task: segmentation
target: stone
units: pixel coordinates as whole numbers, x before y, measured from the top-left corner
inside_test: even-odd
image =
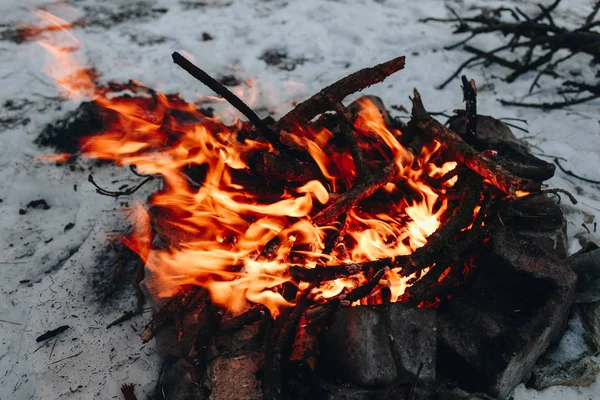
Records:
[[[589,357],[583,358],[566,364],[554,363],[536,366],[533,371],[532,376],[527,385],[537,390],[541,390],[553,386],[589,386],[595,383],[597,375],[600,371],[600,366],[594,360]]]
[[[493,117],[484,115],[477,115],[477,138],[487,143],[494,144],[513,144],[517,146],[523,146],[523,144],[512,132],[509,126],[505,123]],[[449,128],[460,135],[464,135],[466,130],[466,122],[464,114],[449,118]]]
[[[484,115],[477,115],[477,142],[475,146],[478,150],[491,149],[497,152],[495,159],[502,166],[518,176],[535,180],[540,182],[549,179],[554,175],[556,167],[552,164],[538,158],[529,153],[527,146],[524,142],[516,138],[506,123],[493,117]],[[465,115],[459,115],[452,117],[448,120],[449,128],[460,135],[464,135],[465,131]]]
[[[321,351],[320,369],[331,378],[355,384],[366,388],[371,387],[380,388],[392,382],[396,377],[396,370],[386,333],[382,306],[358,306],[343,308],[337,311],[325,335]],[[424,365],[419,376],[424,380],[435,380],[436,310],[411,308],[399,303],[393,303],[390,310],[392,326],[398,350],[405,369],[416,375],[421,364]]]
[[[600,302],[600,249],[595,249],[590,251],[578,253],[574,255],[569,259],[571,267],[578,277],[577,288],[576,302],[581,303]]]
[[[228,400],[232,399],[241,400],[249,400],[262,399],[262,392],[260,382],[256,376],[263,356],[261,352],[245,352],[236,356],[230,357],[221,356],[213,360],[208,367],[208,378],[211,390],[209,400]]]
[[[368,100],[378,109],[381,114],[383,119],[386,126],[389,127],[393,126],[389,113],[386,108],[382,101],[379,97],[372,95],[366,95],[361,97],[353,102],[347,107],[351,114],[356,115],[361,109],[361,102]]]
[[[578,304],[576,309],[581,319],[582,325],[584,329],[584,339],[590,350],[595,355],[600,354],[600,301],[595,302]]]
[[[168,357],[162,368],[162,372],[159,380],[154,398],[163,398],[173,400],[208,399],[208,387],[198,383],[203,381],[204,369],[199,368],[183,358]]]
[[[457,382],[461,388],[473,392],[485,392],[494,397],[505,398],[517,384],[528,378],[538,359],[546,350],[550,344],[560,338],[566,326],[570,307],[574,299],[576,276],[565,263],[536,244],[534,239],[517,233],[510,228],[506,227],[496,230],[489,248],[484,253],[472,283],[458,292],[438,310],[438,373]]]
[[[568,253],[567,225],[567,221],[559,205],[552,199],[546,196],[534,196],[532,197],[520,199],[512,204],[508,210],[512,215],[505,217],[501,216],[503,222],[514,230],[532,239],[536,244],[550,253],[562,259],[566,258]]]

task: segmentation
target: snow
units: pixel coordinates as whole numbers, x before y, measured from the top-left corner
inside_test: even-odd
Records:
[[[107,238],[126,225],[121,221],[135,199],[117,200],[97,195],[86,179],[91,169],[97,180],[113,187],[132,182],[130,172],[80,159],[73,170],[36,161],[37,157],[52,153],[32,143],[41,130],[77,106],[60,98],[51,79],[41,72],[49,56],[33,41],[19,44],[0,39],[1,120],[12,122],[0,124],[0,221],[0,399],[118,399],[121,383],[136,383],[138,396],[151,392],[160,367],[153,343],[142,344],[137,333],[150,316],[148,312],[108,331],[106,325],[134,306],[133,288],[126,288],[108,302],[99,301],[103,288],[97,277],[111,275],[114,264],[98,261],[108,254]],[[71,5],[30,0],[1,0],[0,5],[0,31],[7,32],[18,24],[38,21],[28,9],[42,7],[70,21],[81,17],[89,23],[72,31],[85,46],[76,56],[99,72],[102,82],[134,79],[162,92],[178,92],[191,102],[211,93],[171,62],[172,51],[184,52],[209,73],[234,76],[244,83],[236,89],[256,110],[281,115],[299,101],[351,72],[406,54],[406,69],[365,92],[380,96],[386,105],[409,105],[408,97],[416,86],[429,110],[449,112],[462,106],[458,78],[443,90],[435,90],[468,56],[462,51],[445,51],[442,47],[461,39],[451,34],[451,26],[437,23],[419,24],[418,18],[449,16],[445,3],[465,14],[471,6],[495,7],[512,3],[505,1],[471,0],[457,1],[422,0],[417,2],[356,0],[321,1],[239,0],[73,1]],[[591,179],[599,179],[597,167],[600,163],[600,130],[597,101],[551,112],[500,106],[496,99],[524,99],[535,74],[526,74],[511,85],[498,79],[508,73],[502,67],[476,67],[465,71],[480,86],[479,113],[525,119],[529,133],[514,131],[530,143],[535,153],[546,160],[564,156],[563,166]],[[575,206],[562,203],[568,218],[568,234],[571,239],[600,217],[600,186],[583,182],[559,171],[548,185],[573,191],[581,202]],[[519,385],[514,394],[515,399],[592,399],[600,392],[600,379],[590,388],[551,388],[539,393]],[[555,355],[564,360],[585,349],[579,325],[574,321]],[[573,24],[590,10],[592,0],[570,0],[557,9],[562,19]],[[268,65],[259,58],[268,50],[285,51],[294,69]],[[37,351],[36,336],[64,324],[72,327]],[[584,56],[565,65],[562,69],[594,79]],[[45,198],[51,209],[27,209],[28,202]],[[513,0],[525,11],[537,9],[534,3]],[[552,90],[548,89],[526,99],[534,102]],[[490,48],[494,43],[481,39],[472,44]],[[579,249],[577,240],[571,240],[571,253]],[[556,83],[543,79],[543,86],[550,88]],[[8,99],[22,107],[6,107]],[[202,41],[204,31],[215,39]],[[221,110],[231,117],[239,116],[231,110]],[[134,196],[143,199],[151,188]]]

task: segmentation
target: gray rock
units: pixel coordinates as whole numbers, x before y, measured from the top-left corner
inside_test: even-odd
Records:
[[[367,95],[361,97],[353,102],[348,106],[348,110],[354,115],[361,109],[360,102],[366,100],[370,100],[380,112],[387,127],[391,127],[392,125],[389,113],[385,107],[382,100],[378,97],[373,95]]]
[[[569,259],[571,267],[578,277],[577,288],[576,302],[583,303],[595,302],[600,301],[600,249],[596,249],[587,252],[577,253]]]
[[[333,378],[352,383],[365,387],[379,387],[387,385],[396,378],[396,370],[390,349],[381,307],[359,306],[340,309],[336,314],[325,336],[325,341],[322,351],[324,368]],[[423,363],[420,377],[425,380],[435,380],[436,312],[432,310],[410,308],[400,303],[393,303],[391,307],[392,328],[404,368],[415,374]]]
[[[529,198],[521,199],[513,204],[512,207],[516,214],[509,220],[505,222],[519,233],[532,238],[535,244],[552,254],[562,259],[567,257],[568,252],[567,225],[567,221],[559,205],[551,198],[544,196],[535,196]]]
[[[208,368],[208,377],[211,389],[210,396],[210,400],[228,400],[232,399],[245,400],[249,400],[262,399],[262,392],[259,381],[256,376],[263,356],[261,352],[246,352],[233,357],[218,357],[211,362]]]
[[[536,244],[533,239],[519,235],[506,227],[495,232],[490,247],[482,258],[475,280],[462,293],[458,293],[438,311],[438,372],[458,382],[460,388],[475,392],[484,392],[494,397],[505,398],[515,386],[529,376],[536,362],[552,342],[558,339],[564,331],[575,292],[575,274],[561,261]]]
[[[507,124],[493,117],[482,115],[477,115],[477,132],[476,137],[478,142],[477,147],[484,148],[488,148],[498,151],[495,160],[502,166],[518,176],[532,179],[540,182],[549,179],[554,175],[556,167],[552,164],[538,158],[529,153],[526,143],[517,139],[510,129]],[[451,117],[448,121],[449,127],[460,135],[464,135],[465,131],[465,115]]]
[[[477,115],[477,138],[491,144],[508,144],[508,143],[524,147],[524,143],[515,137],[509,126],[505,123],[493,117],[484,115]],[[449,119],[449,128],[460,135],[464,135],[465,131],[465,116],[457,116]]]
[[[540,390],[553,386],[589,386],[596,381],[596,377],[600,371],[600,366],[588,356],[583,358],[566,364],[560,364],[556,363],[536,366],[533,371],[532,376],[527,385]]]
[[[584,339],[592,354],[596,355],[600,353],[600,301],[596,302],[577,304],[577,311],[581,319],[584,330]]]

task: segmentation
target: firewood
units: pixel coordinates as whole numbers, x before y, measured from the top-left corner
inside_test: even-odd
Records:
[[[382,81],[394,73],[404,68],[405,61],[405,57],[402,56],[373,67],[363,69],[343,78],[322,90],[307,100],[299,104],[276,123],[277,131],[286,130],[294,130],[297,125],[304,125],[317,115],[333,109],[332,99],[340,101],[349,95]]]
[[[255,112],[238,97],[204,71],[192,63],[177,52],[172,53],[173,62],[178,65],[192,76],[197,79],[223,98],[230,104],[243,114],[266,139],[273,144],[279,143],[278,135],[274,132],[257,116]]]
[[[477,96],[475,84],[473,80],[469,81],[464,74],[461,78],[462,82],[463,99],[465,103],[465,141],[471,145],[475,144],[477,136],[477,105],[476,96]]]
[[[369,197],[379,189],[384,186],[394,178],[398,172],[397,165],[393,161],[383,169],[383,173],[377,176],[369,176],[364,182],[354,186],[324,208],[320,212],[316,214],[312,220],[315,225],[322,226],[326,225],[332,222],[342,214],[346,212],[351,208],[363,200]]]
[[[290,272],[298,281],[318,282],[337,279],[342,277],[346,277],[361,273],[376,272],[388,266],[393,269],[400,269],[401,276],[408,276],[433,264],[440,258],[444,256],[444,250],[448,243],[452,242],[455,235],[470,224],[473,218],[474,210],[480,200],[481,186],[481,179],[472,172],[462,177],[468,182],[462,189],[464,195],[459,207],[454,210],[447,222],[439,227],[428,239],[426,244],[409,255],[382,258],[377,260],[364,262],[329,266],[318,266],[314,268],[308,268],[297,266],[290,267]]]
[[[250,161],[249,166],[252,172],[269,180],[278,180],[289,183],[300,184],[304,184],[312,180],[322,179],[322,175],[317,165],[313,162],[303,161],[291,156],[286,152],[260,152],[253,156]]]
[[[318,343],[318,335],[323,327],[323,324],[311,321],[304,314],[298,325],[288,365],[288,369],[299,378],[304,379],[309,379],[315,374],[319,352]]]
[[[264,306],[260,305],[237,316],[221,322],[218,330],[217,335],[223,335],[230,334],[246,326],[259,321],[264,318],[268,313],[268,309]]]
[[[425,110],[420,95],[416,89],[414,91],[412,117],[416,125],[427,136],[439,142],[446,147],[454,158],[489,181],[493,185],[505,193],[515,197],[518,191],[525,192],[537,192],[541,190],[541,185],[533,181],[515,176],[506,170],[497,163],[490,159],[484,156],[471,146],[466,143],[455,133],[450,130],[430,116]]]
[[[146,325],[140,335],[144,343],[150,340],[168,323],[172,321],[178,315],[189,305],[196,299],[197,295],[203,296],[207,294],[206,291],[195,286],[192,286],[184,289],[178,294],[170,299],[152,318],[150,322]]]
[[[294,338],[299,321],[304,312],[309,306],[312,300],[309,296],[311,290],[307,290],[292,310],[286,310],[271,324],[267,339],[265,346],[265,369],[263,381],[263,400],[279,400],[285,398],[283,395],[283,363],[286,356],[289,352]]]

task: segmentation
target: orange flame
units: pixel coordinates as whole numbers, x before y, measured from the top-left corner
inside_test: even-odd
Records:
[[[39,43],[55,60],[46,70],[68,98],[87,98],[116,116],[105,133],[85,138],[81,144],[83,154],[91,158],[113,160],[119,165],[134,165],[140,173],[161,175],[164,189],[152,195],[150,211],[138,204],[135,209],[135,230],[125,243],[140,255],[150,273],[145,282],[154,294],[164,297],[173,296],[182,285],[200,285],[208,289],[214,302],[234,312],[242,310],[249,302],[265,304],[275,316],[281,308],[291,304],[275,289],[290,278],[288,270],[294,262],[289,254],[292,249],[302,258],[306,267],[315,267],[319,261],[327,232],[336,228],[315,226],[311,221],[317,210],[355,182],[357,174],[351,156],[346,152],[334,151],[330,142],[334,134],[323,127],[298,127],[288,138],[307,150],[325,179],[311,181],[299,187],[290,186],[274,200],[238,177],[249,172],[248,160],[255,152],[273,152],[271,145],[242,136],[243,124],[226,125],[216,118],[208,118],[197,111],[195,106],[172,96],[156,94],[150,103],[134,97],[111,97],[107,89],[95,85],[92,73],[75,60],[74,54],[81,44],[67,30],[71,24],[45,12],[38,12],[39,17],[66,34],[66,41],[46,40]],[[380,160],[394,161],[398,168],[397,176],[381,190],[385,196],[397,199],[384,209],[362,207],[349,211],[338,245],[326,258],[328,264],[360,262],[409,254],[426,243],[427,239],[440,225],[440,218],[446,209],[445,189],[433,189],[427,182],[453,169],[457,163],[446,163],[437,167],[431,160],[439,150],[439,144],[424,147],[417,157],[399,143],[402,132],[387,127],[380,112],[372,102],[363,100],[354,127],[358,133],[372,139],[373,144],[364,152],[378,152]],[[364,281],[364,276],[327,282],[314,290],[318,298],[329,298]],[[384,276],[395,300],[404,293],[409,277],[403,277],[396,271],[390,271]],[[276,237],[280,238],[281,245],[272,257],[260,257],[264,244]],[[168,239],[162,248],[152,247],[152,231]],[[199,181],[190,184],[190,166],[202,170]],[[193,117],[194,122],[177,120],[174,111],[181,111]],[[300,290],[307,290],[308,284],[300,284]],[[63,159],[62,154],[51,160]]]

